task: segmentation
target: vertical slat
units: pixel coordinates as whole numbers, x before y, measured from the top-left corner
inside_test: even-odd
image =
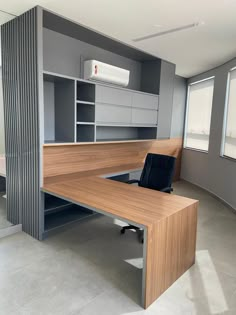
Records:
[[[24,231],[36,238],[40,238],[40,228],[42,219],[40,185],[40,149],[39,111],[39,95],[38,90],[39,82],[38,61],[38,27],[37,12],[38,8],[34,8],[13,20],[2,26],[2,52],[4,110],[6,135],[7,188],[7,206],[8,218],[13,224],[21,223]]]

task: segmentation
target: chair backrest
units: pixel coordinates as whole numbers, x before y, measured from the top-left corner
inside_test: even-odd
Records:
[[[162,155],[158,154],[148,153],[146,157],[146,158],[143,170],[141,176],[139,186],[156,190],[161,190],[167,187],[171,187],[174,174],[175,164],[175,162],[176,158],[172,156]]]

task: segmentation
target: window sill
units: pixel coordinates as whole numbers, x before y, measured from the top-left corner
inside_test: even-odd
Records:
[[[183,149],[192,151],[201,153],[208,154],[208,151],[204,150],[198,149],[187,147],[183,147]]]
[[[219,156],[224,159],[229,160],[235,162],[236,162],[236,158],[231,157],[224,155]]]

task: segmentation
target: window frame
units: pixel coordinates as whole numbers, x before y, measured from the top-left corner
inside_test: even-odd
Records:
[[[212,98],[213,100],[214,92],[214,83],[215,77],[214,75],[203,79],[198,80],[188,84],[187,96],[186,109],[185,118],[184,133],[184,137],[183,148],[189,150],[195,151],[203,153],[208,154],[209,150],[209,145],[207,150],[195,148],[190,147],[186,146],[187,132],[189,108],[189,102],[190,88],[191,86],[205,81],[212,80],[213,80],[213,93]],[[212,113],[212,108],[211,109],[211,115]],[[212,107],[213,107],[213,101],[212,103]],[[211,126],[211,121],[210,123],[210,128]]]
[[[223,124],[222,133],[221,146],[220,157],[233,161],[236,161],[236,158],[224,154],[225,148],[226,137],[227,123],[228,114],[229,102],[230,83],[231,72],[236,71],[236,66],[235,66],[228,71],[227,76],[226,91],[224,109],[224,113]]]

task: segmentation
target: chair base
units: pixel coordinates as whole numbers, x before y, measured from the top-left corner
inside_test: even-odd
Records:
[[[125,234],[126,229],[127,230],[134,229],[137,233],[138,239],[140,243],[143,243],[144,239],[143,241],[143,230],[141,230],[141,229],[137,227],[132,225],[130,225],[122,227],[121,231],[120,232],[121,234]]]

